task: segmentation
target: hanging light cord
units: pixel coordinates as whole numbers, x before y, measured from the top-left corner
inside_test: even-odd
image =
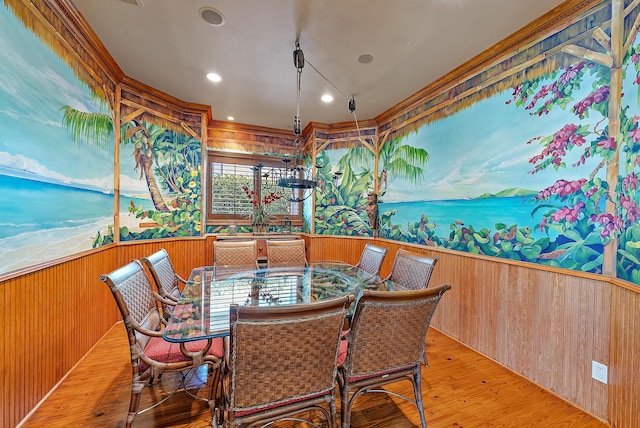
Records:
[[[325,76],[307,59],[306,62],[314,70],[342,96],[345,99],[349,101],[349,109],[353,114],[358,134],[358,139],[362,142],[361,134],[357,118],[355,112],[355,101],[354,96],[348,97],[338,88]],[[300,73],[301,69],[298,69],[299,73]],[[298,90],[300,90],[300,86],[298,86]],[[301,83],[298,80],[298,85]]]
[[[302,68],[298,68],[297,71],[297,89],[296,110],[296,121],[297,128],[299,131],[300,123],[300,109],[301,87],[301,80]],[[295,134],[299,136],[299,132]]]
[[[329,80],[309,61],[305,61],[328,83],[343,97],[347,100],[349,100],[349,97],[348,97],[341,91]]]

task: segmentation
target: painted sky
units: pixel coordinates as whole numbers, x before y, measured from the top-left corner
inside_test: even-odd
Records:
[[[533,169],[529,159],[540,152],[544,147],[536,143],[526,144],[533,137],[551,135],[567,123],[577,123],[577,117],[568,111],[563,111],[556,107],[547,115],[540,117],[531,115],[524,108],[506,104],[512,91],[507,91],[477,103],[451,116],[426,125],[406,137],[405,143],[411,146],[426,148],[431,158],[425,166],[424,177],[420,185],[412,185],[397,177],[389,177],[389,185],[383,202],[459,199],[478,196],[484,193],[496,193],[507,188],[518,187],[537,191],[552,185],[557,179],[576,179],[589,174],[595,164],[589,163],[580,168],[569,167],[556,172],[551,168],[533,175],[528,173]],[[587,95],[591,89],[588,75],[580,90],[573,95],[576,101]],[[580,153],[575,149],[567,158],[567,166],[576,161]],[[594,114],[590,121],[594,122],[600,118]]]
[[[100,188],[111,187],[113,183],[113,150],[99,150],[84,142],[76,143],[72,141],[67,130],[62,126],[62,113],[59,109],[65,104],[78,110],[89,112],[105,111],[97,100],[93,99],[89,88],[79,81],[68,66],[30,31],[25,28],[6,7],[0,7],[0,93],[0,167],[25,170],[41,176],[54,179],[64,183],[90,185]]]

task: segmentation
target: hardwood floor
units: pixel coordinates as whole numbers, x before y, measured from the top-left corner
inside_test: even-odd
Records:
[[[609,426],[593,417],[436,330],[430,329],[427,339],[427,350],[430,367],[423,369],[423,399],[427,423],[430,428],[449,427],[465,428],[484,427],[602,427]],[[129,353],[124,326],[120,323],[115,325],[87,356],[82,360],[61,384],[21,426],[25,428],[38,427],[123,427],[129,403],[130,381]],[[352,418],[352,428],[406,428],[419,426],[418,412],[412,404],[386,394],[366,394],[355,401]],[[183,393],[179,393],[165,403],[136,417],[133,427],[178,427],[193,428],[210,426],[210,413],[206,403],[192,399]],[[173,379],[169,376],[159,385],[145,390],[141,408],[149,404],[152,394],[162,394],[162,389],[169,389]],[[389,389],[410,395],[409,382],[400,382]],[[199,385],[206,374],[202,369],[191,380],[190,384]],[[292,423],[280,423],[277,427],[292,427]]]

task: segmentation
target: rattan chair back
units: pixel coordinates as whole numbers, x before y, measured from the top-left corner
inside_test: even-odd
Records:
[[[358,298],[350,329],[346,336],[348,343],[346,358],[340,366],[338,378],[341,392],[341,419],[343,428],[349,426],[352,403],[359,394],[374,390],[379,390],[383,385],[401,380],[409,380],[414,386],[414,399],[399,395],[399,396],[416,404],[421,417],[422,427],[426,427],[421,397],[421,365],[427,333],[431,319],[442,296],[451,287],[446,284],[436,288],[392,292],[388,291],[363,291]]]
[[[254,270],[258,268],[257,257],[257,240],[241,241],[220,241],[216,240],[214,243],[214,264],[216,267],[240,270]]]
[[[337,359],[343,322],[352,296],[338,298],[299,305],[262,307],[232,305],[230,313],[230,344],[227,358],[228,370],[224,375],[226,400],[225,422],[231,427],[248,425],[290,418],[310,410],[322,412],[330,427],[335,426],[335,379],[337,368]]]
[[[302,239],[295,239],[291,240],[266,240],[267,250],[267,265],[269,268],[276,267],[303,267],[307,265],[307,262],[305,250],[305,241]]]
[[[389,248],[377,246],[373,244],[367,243],[362,252],[357,267],[372,275],[376,276],[380,274],[381,267]]]
[[[388,279],[409,289],[415,290],[427,288],[434,268],[439,259],[438,257],[432,258],[427,256],[402,249],[399,249],[396,254],[393,266],[391,272],[387,278]]]
[[[100,280],[109,286],[123,319],[128,336],[132,369],[132,380],[129,410],[125,426],[130,427],[137,414],[140,402],[141,394],[145,386],[153,382],[155,375],[165,372],[179,372],[206,364],[216,369],[220,366],[222,354],[222,340],[192,342],[187,348],[192,354],[190,358],[184,355],[179,344],[163,341],[161,329],[165,322],[158,309],[158,302],[164,300],[154,289],[140,261],[134,260],[108,274],[101,275]],[[212,382],[208,401],[212,402],[215,388]],[[168,394],[161,402],[170,397]],[[164,304],[171,304],[168,300]]]
[[[176,273],[168,254],[165,249],[161,249],[147,257],[140,259],[150,272],[156,286],[156,290],[160,296],[168,300],[177,302],[184,284],[187,282]],[[168,320],[173,311],[173,305],[162,304],[163,317]]]

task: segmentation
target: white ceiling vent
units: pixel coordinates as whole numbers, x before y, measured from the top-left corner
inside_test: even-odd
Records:
[[[222,26],[225,21],[224,17],[221,12],[216,9],[209,7],[204,7],[199,10],[200,15],[204,21],[213,26]]]

